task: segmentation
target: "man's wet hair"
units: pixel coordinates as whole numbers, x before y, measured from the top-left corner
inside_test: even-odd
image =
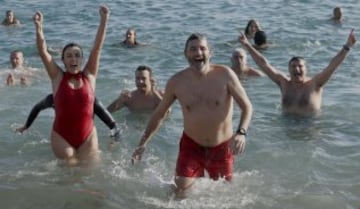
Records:
[[[141,65],[137,67],[136,71],[148,71],[150,75],[151,78],[152,76],[152,70],[149,66],[143,65]]]
[[[204,34],[198,33],[194,33],[190,35],[187,40],[185,45],[184,52],[186,52],[189,42],[193,40],[207,40],[206,36]]]
[[[303,57],[299,56],[296,56],[292,57],[289,61],[288,65],[290,66],[291,63],[297,61],[298,62],[302,60],[302,61],[306,61],[305,60]]]
[[[23,51],[21,50],[15,49],[17,50],[13,50],[10,54],[10,58],[14,55],[18,53],[22,54],[23,56]]]

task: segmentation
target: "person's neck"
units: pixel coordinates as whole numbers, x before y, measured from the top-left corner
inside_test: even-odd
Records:
[[[190,66],[191,69],[195,76],[200,77],[202,77],[206,75],[210,70],[210,65],[209,63],[204,65],[200,68],[199,68],[196,66]]]
[[[242,67],[237,65],[233,65],[231,68],[233,69],[235,73],[239,74],[246,73],[248,70],[249,69],[245,66]]]
[[[12,69],[15,70],[25,70],[25,67],[23,66],[13,66]]]
[[[303,78],[299,80],[291,79],[291,82],[295,85],[302,85],[306,83],[306,82],[310,80],[310,78],[306,77]]]
[[[126,39],[124,42],[125,45],[130,45],[131,46],[136,45],[136,44],[135,40],[132,40]]]
[[[81,73],[81,70],[66,70],[66,72],[73,75],[77,75],[77,74]]]
[[[141,94],[147,96],[151,95],[152,93],[151,89],[144,90],[138,89],[137,91]]]

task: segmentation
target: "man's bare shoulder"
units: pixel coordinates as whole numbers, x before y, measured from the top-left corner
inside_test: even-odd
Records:
[[[211,68],[214,70],[218,71],[219,72],[230,73],[234,71],[229,67],[229,66],[221,64],[211,64]]]
[[[211,64],[211,67],[215,69],[224,70],[232,70],[229,66],[221,64]]]
[[[228,76],[235,76],[236,78],[236,75],[234,71],[228,66],[220,64],[212,64],[211,67],[212,71],[217,74],[219,75]]]
[[[191,71],[190,67],[186,67],[188,68],[185,68],[175,73],[172,77],[173,77],[175,78],[189,75],[191,72]]]
[[[162,99],[162,98],[164,95],[164,90],[160,89],[157,89],[153,91],[154,94]]]
[[[190,68],[186,68],[177,72],[171,76],[168,80],[166,84],[165,90],[163,96],[167,92],[172,94],[173,93],[177,90],[176,89],[186,86],[192,80],[191,78],[192,74]]]
[[[122,90],[118,98],[119,99],[121,99],[125,101],[130,99],[132,96],[133,95],[134,95],[135,90],[131,90],[133,91],[127,89],[123,89],[125,90]]]
[[[189,68],[186,68],[182,70],[178,72],[177,72],[169,78],[168,83],[172,83],[183,82],[189,77],[191,72]]]

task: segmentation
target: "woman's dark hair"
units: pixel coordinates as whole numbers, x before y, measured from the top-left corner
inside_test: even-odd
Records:
[[[66,50],[67,49],[73,47],[78,47],[79,48],[81,52],[81,56],[83,56],[83,51],[80,45],[75,43],[70,43],[68,44],[63,48],[62,53],[61,59],[63,60],[64,58],[64,54]]]
[[[263,31],[258,31],[255,33],[254,40],[255,45],[261,46],[262,45],[267,43],[267,37],[265,32]]]
[[[251,24],[254,23],[258,25],[260,31],[261,28],[258,22],[256,22],[258,21],[254,19],[250,19],[247,24],[246,28],[245,29],[245,35],[250,35],[250,30],[249,32]]]

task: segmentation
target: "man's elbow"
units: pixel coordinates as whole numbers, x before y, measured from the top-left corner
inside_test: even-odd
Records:
[[[245,114],[249,115],[251,118],[251,116],[253,112],[253,107],[250,101],[249,101],[245,103],[244,104],[242,108],[242,112]]]

